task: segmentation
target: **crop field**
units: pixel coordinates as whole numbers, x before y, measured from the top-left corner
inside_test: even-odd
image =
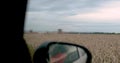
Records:
[[[24,38],[30,49],[30,51],[32,50],[31,56],[32,55],[33,55],[35,49],[41,45],[41,43],[48,41],[59,41],[72,43],[77,44],[84,46],[89,49],[92,54],[93,58],[92,59],[92,63],[120,63],[120,33],[119,35],[117,34],[65,34],[49,33],[25,33],[24,36]]]

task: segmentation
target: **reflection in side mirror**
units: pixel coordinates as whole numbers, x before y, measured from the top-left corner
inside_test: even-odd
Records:
[[[51,43],[47,43],[40,46],[41,47],[37,49],[34,55],[34,59],[33,57],[34,60],[34,63],[91,63],[92,56],[90,52],[84,47],[79,45],[67,43],[61,42],[49,42]]]
[[[51,45],[49,49],[49,53],[50,63],[86,63],[87,57],[87,53],[85,53],[85,51],[81,48],[74,46],[62,44],[54,44],[52,45]]]

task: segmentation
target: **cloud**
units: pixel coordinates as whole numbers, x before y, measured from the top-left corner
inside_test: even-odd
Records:
[[[70,16],[67,18],[71,19],[79,21],[79,20],[83,20],[96,21],[104,21],[102,22],[106,21],[111,22],[109,21],[115,22],[119,22],[120,20],[120,1],[112,1],[108,2],[105,4],[100,6],[102,7],[97,8],[95,12],[83,13],[84,14],[79,13],[76,15]]]
[[[119,33],[120,21],[120,1],[114,0],[96,0],[29,0],[28,8],[26,14],[26,19],[25,30],[29,30],[32,29],[38,31],[54,31],[58,29],[59,28],[61,28],[66,31],[118,31]],[[109,23],[110,22],[112,23]],[[114,23],[115,22],[117,23]]]
[[[60,14],[64,14],[65,16],[65,14],[72,15],[77,14],[79,12],[84,13],[82,12],[87,12],[92,11],[102,3],[106,2],[103,0],[30,0],[28,6],[28,11],[34,11],[32,12],[39,11],[44,11],[52,13]]]

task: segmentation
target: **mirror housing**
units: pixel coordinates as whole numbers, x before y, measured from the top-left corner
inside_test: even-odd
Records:
[[[34,54],[33,58],[33,62],[36,63],[91,63],[92,57],[91,53],[90,52],[86,47],[79,45],[70,43],[62,42],[43,42],[45,43],[41,44],[39,48],[37,48]],[[63,53],[65,52],[64,56],[63,54],[62,54],[58,54],[62,52]]]

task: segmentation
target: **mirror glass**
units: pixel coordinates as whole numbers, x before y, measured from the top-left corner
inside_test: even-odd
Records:
[[[49,63],[86,63],[87,58],[87,54],[84,50],[84,49],[81,48],[76,46],[63,44],[54,44],[50,46],[49,51],[49,59],[50,59]]]

